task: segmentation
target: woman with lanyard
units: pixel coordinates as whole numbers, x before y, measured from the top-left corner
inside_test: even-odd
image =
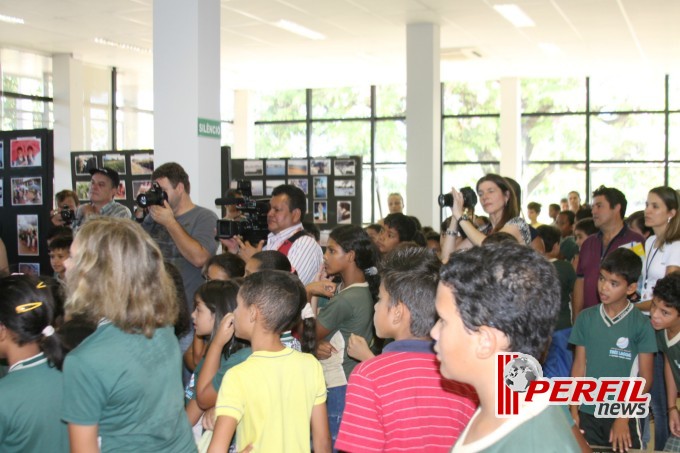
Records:
[[[672,272],[680,269],[680,222],[678,193],[672,188],[664,186],[651,189],[647,198],[645,210],[645,226],[652,228],[653,234],[646,240],[642,274],[641,302],[635,306],[648,315],[652,302],[652,292],[657,280]],[[655,358],[654,369],[654,380],[651,391],[651,407],[655,422],[655,448],[662,449],[668,436],[667,401],[665,390],[663,355],[658,353]]]
[[[519,215],[518,202],[514,191],[505,178],[495,174],[488,174],[478,180],[476,187],[479,199],[484,211],[488,214],[490,221],[489,233],[479,231],[473,223],[473,219],[464,214],[463,201],[463,195],[456,189],[452,188],[453,201],[451,224],[446,230],[442,246],[442,261],[447,262],[450,254],[454,251],[469,248],[476,245],[480,245],[487,235],[502,231],[510,234],[516,238],[519,243],[527,245],[531,244],[531,233],[528,225]],[[466,233],[467,239],[457,236],[462,232]]]

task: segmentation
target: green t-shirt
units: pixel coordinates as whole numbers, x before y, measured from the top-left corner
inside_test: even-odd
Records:
[[[609,377],[635,377],[639,375],[638,362],[638,354],[643,353],[653,353],[657,351],[656,338],[648,318],[629,303],[625,309],[613,319],[606,314],[602,304],[587,309],[580,313],[572,330],[569,342],[575,345],[585,347],[586,357],[586,365],[585,376],[594,378]],[[595,406],[583,404],[579,409],[583,412],[594,415]]]
[[[670,339],[667,336],[667,331],[665,330],[656,331],[656,338],[659,351],[665,355],[668,361],[677,387],[680,386],[680,334],[677,334],[674,338]]]
[[[566,261],[570,262],[579,252],[579,248],[575,241],[573,237],[567,237],[560,242],[560,252],[562,256]]]
[[[62,373],[55,368],[49,366],[43,353],[17,363],[11,369],[8,375],[0,381],[0,452],[6,453],[43,452],[69,452],[67,425],[60,420],[59,413],[61,408],[63,392],[63,384]]]
[[[150,339],[140,334],[127,334],[109,322],[101,322],[96,330],[75,349],[67,355],[64,365],[64,399],[62,409],[62,419],[69,423],[88,426],[98,425],[102,452],[134,451],[139,452],[196,452],[196,447],[184,408],[181,375],[181,352],[172,327],[158,328]]]
[[[330,331],[329,335],[324,338],[329,341],[336,332],[340,330],[345,342],[344,360],[342,365],[344,373],[347,378],[359,362],[350,357],[347,353],[348,340],[351,333],[361,336],[366,340],[367,344],[371,344],[373,333],[373,324],[374,302],[367,283],[352,285],[344,289],[333,297],[325,306],[320,309],[317,320],[323,327]]]
[[[252,354],[252,350],[250,347],[246,347],[237,351],[229,356],[227,360],[224,360],[222,355],[220,367],[217,372],[212,381],[213,388],[217,393],[222,382],[224,376],[228,370],[237,365],[243,362]]]
[[[570,307],[571,297],[576,279],[576,273],[571,264],[563,260],[557,260],[552,262],[556,269],[560,284],[560,295],[561,299],[559,312],[556,325],[555,330],[560,330],[568,328],[572,326],[571,319],[571,311]]]

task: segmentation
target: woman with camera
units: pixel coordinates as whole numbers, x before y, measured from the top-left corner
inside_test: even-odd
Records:
[[[483,209],[489,216],[491,226],[488,233],[477,230],[472,217],[464,213],[464,203],[463,194],[452,187],[453,202],[451,223],[443,236],[442,253],[443,262],[447,262],[450,254],[454,251],[469,248],[476,245],[481,245],[487,235],[498,232],[504,232],[510,234],[517,239],[519,243],[529,245],[531,241],[531,235],[528,224],[519,216],[520,212],[516,195],[512,187],[505,178],[495,174],[488,174],[478,180],[476,187],[478,196]],[[465,233],[465,240],[459,235]]]

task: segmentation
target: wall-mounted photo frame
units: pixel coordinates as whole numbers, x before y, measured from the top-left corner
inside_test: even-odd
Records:
[[[76,193],[80,202],[85,202],[89,201],[89,197],[90,181],[76,181]]]
[[[244,163],[244,176],[264,176],[263,165],[263,160],[245,160]]]
[[[4,142],[2,141],[0,141],[0,169],[4,169]]]
[[[334,173],[335,176],[355,176],[356,174],[355,161],[350,159],[341,159],[343,160],[337,159],[339,160],[335,160]]]
[[[308,186],[309,180],[306,178],[292,178],[288,180],[289,184],[299,188],[303,191],[306,196],[308,193]]]
[[[328,222],[327,211],[328,213],[327,206],[327,201],[315,201],[314,204],[313,218],[314,223],[324,224]]]
[[[116,171],[120,175],[127,175],[127,167],[125,158],[125,154],[115,153],[109,154],[102,154],[102,167],[109,168]]]
[[[328,196],[328,177],[323,176],[313,178],[314,188],[314,199],[326,199]]]
[[[38,214],[29,214],[27,215],[17,215],[17,233],[18,255],[29,256],[39,256],[39,229]]]
[[[267,176],[284,176],[286,173],[286,165],[285,160],[276,159],[278,160],[266,160],[266,172]]]
[[[130,155],[130,159],[131,175],[135,176],[138,175],[151,175],[154,170],[154,165],[153,154],[149,153],[136,153]]]
[[[127,198],[127,185],[126,181],[120,181],[118,189],[115,195],[114,196],[114,200],[126,200]]]
[[[3,187],[4,182],[3,178],[0,178],[0,207],[3,207],[4,205],[4,185]]]
[[[352,197],[356,195],[355,186],[355,180],[351,179],[343,180],[335,179],[334,184],[334,195],[337,197]]]
[[[11,140],[10,141],[10,163],[12,168],[23,167],[42,167],[42,157],[41,142],[39,138],[35,137],[21,137]]]
[[[75,156],[74,169],[76,176],[88,176],[90,175],[89,171],[92,169],[99,168],[96,155],[92,154],[84,154]]]
[[[138,196],[142,193],[144,193],[150,189],[152,185],[152,180],[136,180],[132,182],[133,200],[136,200]]]
[[[271,196],[274,188],[275,188],[281,185],[285,184],[285,180],[275,180],[267,179],[265,182],[265,195],[267,196]]]
[[[35,277],[40,276],[40,263],[18,263],[18,272],[23,274],[28,275]]]
[[[331,159],[312,159],[310,169],[310,175],[331,175]]]
[[[12,206],[37,205],[43,205],[43,194],[42,177],[25,177],[23,178],[11,178],[11,192]]]
[[[337,224],[352,224],[352,201],[337,201]]]
[[[260,197],[264,196],[264,188],[263,181],[261,180],[252,180],[251,183],[251,188],[252,196],[255,197]]]
[[[297,176],[308,175],[308,163],[307,159],[288,159],[288,176]]]

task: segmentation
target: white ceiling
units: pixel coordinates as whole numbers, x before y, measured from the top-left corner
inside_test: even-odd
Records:
[[[477,77],[618,74],[646,71],[657,74],[678,72],[680,63],[680,0],[514,0],[536,23],[536,27],[517,29],[491,7],[510,0],[221,0],[221,63],[223,84],[235,88],[314,87],[376,83],[403,82],[405,78],[406,23],[433,22],[441,26],[441,49],[451,49],[460,57],[460,49],[475,49],[483,58],[442,60],[442,79]],[[87,63],[116,67],[121,71],[149,81],[152,73],[151,54],[113,48],[94,43],[96,37],[152,50],[152,0],[0,0],[0,14],[23,17],[25,25],[0,24],[0,46],[37,51],[44,54],[69,53]],[[327,35],[324,41],[312,41],[271,25],[282,18]],[[538,45],[547,43],[559,47],[558,55],[546,54]]]

